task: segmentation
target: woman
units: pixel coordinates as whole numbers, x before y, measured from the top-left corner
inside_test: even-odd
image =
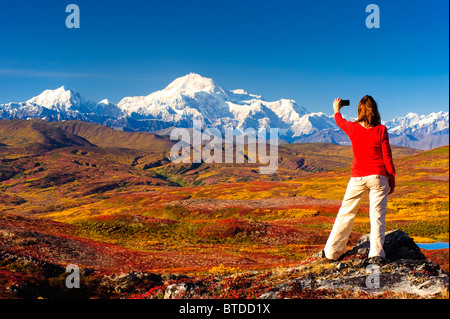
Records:
[[[349,137],[352,143],[353,155],[353,160],[351,168],[351,176],[342,204],[323,252],[325,258],[332,260],[336,260],[344,254],[353,223],[359,207],[362,196],[367,191],[369,192],[370,206],[370,226],[371,224],[369,258],[385,258],[385,253],[383,249],[385,229],[385,217],[387,205],[387,195],[393,193],[395,188],[395,171],[387,129],[382,125],[376,102],[371,96],[367,95],[360,100],[358,108],[358,119],[354,122],[344,120],[340,113],[341,105],[341,98],[336,98],[333,103],[335,122]]]

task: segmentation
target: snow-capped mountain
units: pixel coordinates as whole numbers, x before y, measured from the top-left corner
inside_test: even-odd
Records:
[[[449,127],[449,113],[441,111],[437,113],[432,113],[428,115],[419,115],[415,113],[410,113],[403,117],[397,117],[390,121],[385,123],[385,125],[389,131],[389,133],[396,134],[405,133],[409,133],[411,134],[419,131],[423,134],[433,133],[436,132],[441,131]]]
[[[415,113],[410,113],[403,117],[397,117],[390,121],[385,123],[390,136],[391,143],[397,145],[421,149],[429,149],[444,145],[449,144],[449,112],[440,111],[440,112],[427,115],[419,115]]]
[[[90,101],[86,101],[81,97],[79,93],[62,86],[63,87],[58,88],[55,90],[46,90],[39,95],[30,99],[31,100],[25,101],[26,105],[35,105],[43,107],[61,113],[77,112],[84,113],[88,113],[92,111],[92,108],[95,103]]]
[[[390,121],[383,123],[389,131],[390,144],[426,150],[449,144],[449,112],[440,112],[427,115],[419,115],[415,113],[410,113],[403,117],[397,117]],[[306,132],[306,134],[300,134],[299,138],[295,139],[295,142],[311,143],[316,142],[322,142],[346,145],[350,145],[351,143],[348,137],[334,124],[334,119],[323,114],[321,118],[316,120],[315,124],[310,132]],[[328,120],[328,127],[320,128],[319,124]],[[304,124],[303,128],[309,127]],[[314,115],[313,112],[310,116]]]
[[[309,136],[315,133],[323,130],[334,129],[339,129],[335,123],[333,116],[329,116],[321,112],[316,113],[312,113],[306,114],[301,117],[296,121],[293,124],[291,128],[293,138],[298,137],[305,136]]]
[[[23,119],[40,118],[50,121],[81,120],[107,125],[116,129],[130,131],[169,132],[171,127],[191,127],[194,119],[202,119],[205,126],[221,128],[231,126],[240,129],[252,128],[257,129],[273,127],[279,129],[283,139],[289,142],[326,142],[346,145],[350,144],[348,137],[336,126],[333,116],[322,113],[311,113],[291,99],[281,99],[277,101],[266,101],[259,95],[251,94],[242,89],[228,90],[221,88],[213,80],[193,73],[176,79],[163,89],[145,96],[125,97],[116,105],[105,99],[97,103],[85,99],[77,92],[63,86],[54,90],[46,90],[39,95],[24,102],[4,104],[0,105],[0,118],[6,119],[19,118]],[[392,144],[424,149],[428,149],[448,144],[449,128],[449,112],[438,112],[426,116],[412,113],[384,123],[388,129]]]
[[[191,73],[175,80],[162,90],[150,94],[146,96],[125,97],[117,105],[127,116],[138,119],[154,119],[176,123],[184,120],[190,122],[194,119],[201,118],[207,126],[232,125],[238,129],[273,127],[287,130],[308,111],[304,108],[297,105],[295,101],[284,99],[273,102],[266,101],[260,96],[248,93],[243,90],[225,90],[216,84],[212,79],[203,77],[195,73]]]
[[[103,116],[114,118],[118,118],[124,115],[123,111],[116,105],[113,103],[111,103],[108,99],[104,99],[98,103],[94,108],[93,111],[97,114]]]
[[[96,103],[83,99],[79,93],[78,93],[63,86],[54,90],[46,90],[39,95],[24,102],[17,103],[13,102],[6,104],[0,105],[0,114],[1,118],[19,118],[23,119],[32,118],[39,118],[56,121],[63,120],[89,120],[88,114],[92,113]]]

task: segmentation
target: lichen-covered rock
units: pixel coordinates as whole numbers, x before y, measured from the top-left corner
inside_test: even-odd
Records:
[[[181,298],[186,297],[193,285],[190,283],[185,283],[174,284],[170,284],[166,289],[164,295],[164,299],[168,299]]]
[[[401,259],[382,265],[371,264],[367,262],[357,265],[350,261],[345,262],[349,266],[343,270],[338,269],[333,274],[322,277],[316,276],[316,289],[350,289],[356,291],[362,291],[372,294],[379,294],[388,291],[396,293],[400,293],[415,294],[424,297],[430,296],[443,291],[448,290],[449,279],[447,274],[440,269],[438,265],[425,260],[418,260]]]
[[[161,284],[162,277],[158,274],[141,272],[129,272],[116,275],[105,275],[102,280],[101,285],[105,288],[116,293],[137,292],[141,291],[141,287],[145,287],[144,289],[155,286],[156,285]]]

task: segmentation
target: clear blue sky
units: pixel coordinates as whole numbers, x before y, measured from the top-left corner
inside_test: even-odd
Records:
[[[413,112],[424,114],[449,109],[449,0],[311,0],[307,1],[217,0],[159,0],[95,1],[73,0],[8,1],[0,0],[0,103],[27,100],[48,88],[52,89],[65,85],[78,91],[86,98],[96,101],[107,98],[116,103],[125,96],[145,95],[163,88],[175,78],[193,72],[212,78],[225,89],[241,88],[270,100],[292,98],[312,112],[332,113],[332,100],[338,96],[351,99],[352,105],[345,113],[356,117],[356,104],[363,95],[370,94],[377,100],[384,121]],[[77,4],[81,12],[81,29],[68,29],[65,25],[66,16],[65,7],[71,3]],[[365,24],[366,15],[365,8],[372,2],[380,7],[380,29],[368,29]]]

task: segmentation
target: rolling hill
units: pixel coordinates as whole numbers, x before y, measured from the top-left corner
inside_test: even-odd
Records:
[[[166,158],[173,141],[147,133],[121,132],[96,124],[77,121],[59,122],[9,120],[0,122],[0,274],[0,297],[53,297],[64,291],[64,268],[69,262],[79,265],[85,270],[84,283],[97,289],[89,292],[89,296],[121,297],[127,291],[138,292],[155,284],[149,278],[133,279],[139,271],[149,276],[154,273],[172,275],[176,273],[206,276],[211,273],[241,270],[272,270],[297,265],[321,249],[331,229],[349,178],[352,155],[351,147],[325,143],[286,144],[279,147],[279,169],[275,175],[259,175],[256,164],[173,164]],[[388,200],[387,229],[401,229],[414,238],[423,241],[448,241],[448,181],[449,163],[448,146],[420,152],[414,149],[393,146],[393,151],[397,174],[397,190]],[[350,237],[349,245],[353,245],[361,235],[370,231],[368,202],[366,198],[362,204]],[[114,294],[107,289],[115,289],[122,275],[133,286]],[[432,257],[448,269],[448,262],[436,255]]]
[[[82,121],[66,121],[62,122],[54,122],[48,123],[49,126],[63,130],[69,134],[73,134],[81,137],[87,140],[91,143],[99,147],[106,148],[124,148],[144,150],[165,151],[170,151],[170,149],[174,143],[169,138],[145,132],[126,132],[115,130],[106,126]]]
[[[12,148],[32,149],[36,149],[36,152],[71,146],[91,146],[93,145],[81,136],[63,130],[51,125],[47,121],[37,120],[26,121],[22,120],[17,119],[13,120],[0,120],[0,146]]]

